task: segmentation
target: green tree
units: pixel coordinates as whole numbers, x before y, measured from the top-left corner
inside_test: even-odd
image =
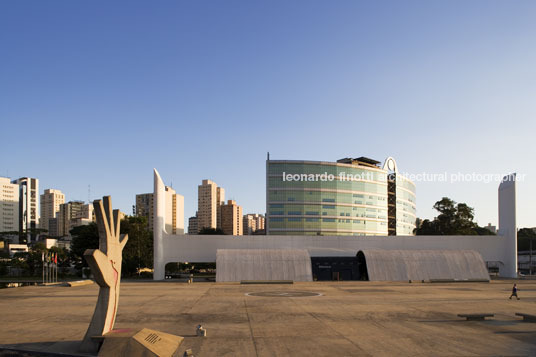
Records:
[[[222,229],[220,228],[215,228],[205,227],[201,229],[198,234],[203,235],[223,235],[224,233]]]
[[[71,261],[79,271],[83,268],[88,266],[83,256],[86,249],[99,249],[99,240],[97,224],[94,222],[89,223],[91,224],[74,227],[70,231],[72,239],[71,246]]]
[[[153,234],[148,229],[148,225],[146,217],[130,216],[126,216],[121,222],[121,234],[128,234],[129,238],[127,243],[123,251],[123,260],[122,271],[124,276],[131,276],[137,274],[140,268],[153,268]]]
[[[532,250],[536,252],[536,233],[533,229],[529,228],[523,228],[518,230],[517,236],[518,242],[518,251],[526,251],[530,250],[531,246],[531,240],[532,242]]]
[[[495,235],[487,229],[479,226],[473,221],[474,217],[474,209],[463,203],[457,203],[448,197],[444,197],[433,205],[434,209],[440,214],[432,220],[417,220],[417,227],[415,230],[416,235]]]

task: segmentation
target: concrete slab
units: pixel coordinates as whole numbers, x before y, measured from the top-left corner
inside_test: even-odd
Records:
[[[461,355],[536,355],[536,324],[525,323],[514,314],[521,311],[536,315],[536,281],[516,281],[520,290],[521,301],[508,299],[513,281],[506,280],[487,283],[447,283],[421,284],[370,282],[311,282],[288,285],[242,285],[235,283],[123,282],[121,299],[115,329],[131,328],[137,330],[147,328],[185,337],[177,352],[181,355],[190,348],[195,356],[258,356],[355,355],[359,356],[424,355],[444,356]],[[81,341],[91,318],[98,289],[97,284],[77,287],[28,287],[0,290],[0,306],[3,322],[0,326],[0,342],[13,348],[30,347],[44,351],[61,351],[62,347],[72,352],[74,341]],[[456,315],[483,312],[494,313],[494,320],[478,321],[464,321]],[[200,323],[207,331],[207,337],[197,337],[195,329]],[[289,293],[298,291],[319,293],[321,296],[302,296]]]

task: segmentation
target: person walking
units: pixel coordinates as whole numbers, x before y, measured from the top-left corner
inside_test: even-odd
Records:
[[[516,300],[520,300],[520,299],[517,294],[518,289],[516,284],[514,284],[512,289],[512,293],[509,298],[510,299],[514,296],[518,299]]]

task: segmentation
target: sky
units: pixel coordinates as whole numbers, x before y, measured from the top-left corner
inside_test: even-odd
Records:
[[[433,203],[445,196],[474,207],[478,224],[497,223],[497,181],[451,181],[456,175],[492,174],[501,176],[515,171],[522,178],[517,185],[518,227],[536,227],[536,177],[534,140],[536,125],[536,1],[316,1],[96,1],[0,1],[0,176],[39,178],[41,192],[48,187],[64,191],[67,200],[92,200],[111,194],[114,207],[131,214],[137,193],[153,192],[153,168],[157,169],[166,183],[185,196],[185,220],[196,213],[198,184],[209,178],[226,189],[226,199],[235,199],[246,213],[265,213],[265,159],[268,151],[271,159],[333,161],[345,157],[367,156],[383,162],[389,155],[395,158],[400,171],[411,174],[444,174],[448,182],[417,181],[417,215],[422,218],[434,218]]]

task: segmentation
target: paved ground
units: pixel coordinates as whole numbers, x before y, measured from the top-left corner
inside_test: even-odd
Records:
[[[192,348],[196,356],[409,356],[536,355],[536,323],[522,322],[515,312],[536,313],[536,281],[518,281],[520,301],[507,300],[513,281],[494,281],[490,283],[410,284],[406,283],[334,282],[297,283],[293,285],[250,285],[203,283],[188,284],[168,282],[123,282],[116,328],[150,328],[186,337],[180,349]],[[55,350],[70,350],[83,337],[95,305],[98,289],[96,285],[75,287],[26,287],[0,290],[0,343],[19,347]],[[488,322],[465,321],[457,317],[458,313],[494,313],[495,317]],[[209,333],[206,338],[194,337],[196,324],[203,324]],[[323,295],[290,297],[286,294],[293,291],[319,293]],[[272,292],[253,296],[246,293]]]

